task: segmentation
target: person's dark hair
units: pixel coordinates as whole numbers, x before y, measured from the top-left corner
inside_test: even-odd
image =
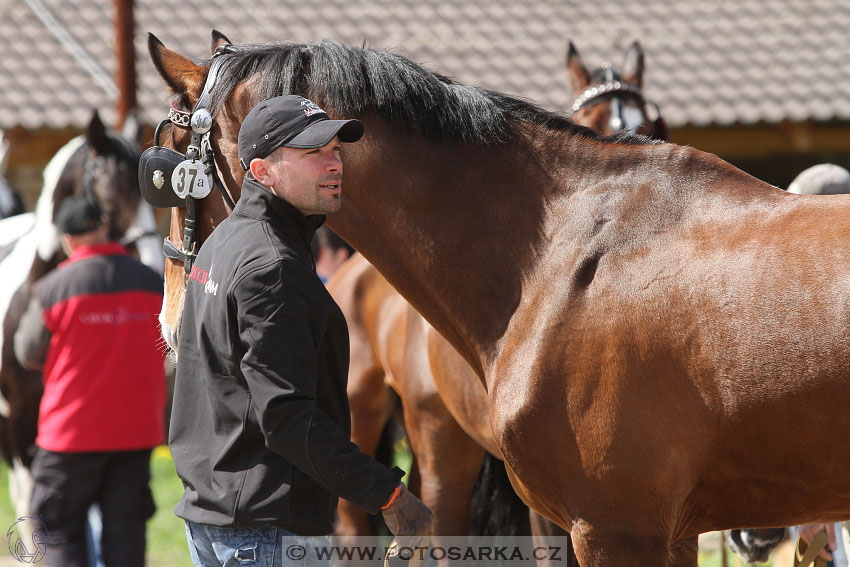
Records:
[[[56,216],[55,224],[60,233],[78,236],[96,230],[103,225],[103,214],[97,204],[82,196],[70,196],[63,199]]]
[[[324,248],[330,248],[335,252],[341,249],[345,249],[349,252],[349,256],[355,254],[355,249],[346,241],[330,228],[325,225],[318,228],[311,243],[311,251],[316,258],[320,250]]]

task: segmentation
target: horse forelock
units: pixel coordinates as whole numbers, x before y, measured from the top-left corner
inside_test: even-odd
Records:
[[[620,137],[615,140],[602,137],[590,130],[577,127],[565,115],[545,110],[526,100],[481,88],[461,84],[449,77],[431,71],[400,54],[385,50],[350,47],[329,41],[317,43],[283,43],[241,46],[243,50],[226,56],[234,60],[213,88],[210,109],[215,116],[239,84],[255,76],[259,77],[259,98],[264,99],[285,94],[299,94],[318,102],[337,115],[356,118],[369,110],[394,123],[401,124],[432,140],[490,145],[501,143],[524,136],[528,123],[602,141],[639,144],[653,143],[643,136]]]

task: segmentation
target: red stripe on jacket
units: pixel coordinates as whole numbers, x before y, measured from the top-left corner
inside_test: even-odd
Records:
[[[75,295],[44,310],[44,323],[52,334],[44,371],[45,392],[40,405],[37,445],[48,450],[60,452],[82,452],[128,450],[150,448],[164,441],[164,410],[166,398],[164,371],[164,354],[158,346],[161,341],[157,318],[161,305],[162,295],[148,291],[132,290],[123,292]],[[69,264],[91,256],[90,250],[73,255]]]

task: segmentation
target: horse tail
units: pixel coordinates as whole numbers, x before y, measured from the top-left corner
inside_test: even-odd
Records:
[[[531,534],[528,508],[519,498],[511,485],[503,462],[487,452],[484,459],[479,478],[474,488],[471,502],[469,528],[469,534],[476,536],[527,536]]]

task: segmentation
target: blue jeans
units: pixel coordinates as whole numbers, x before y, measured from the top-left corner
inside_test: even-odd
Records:
[[[331,536],[299,536],[275,526],[262,526],[242,528],[219,527],[185,521],[189,552],[195,567],[326,567],[333,564],[329,559],[320,559],[316,549],[331,546]]]

